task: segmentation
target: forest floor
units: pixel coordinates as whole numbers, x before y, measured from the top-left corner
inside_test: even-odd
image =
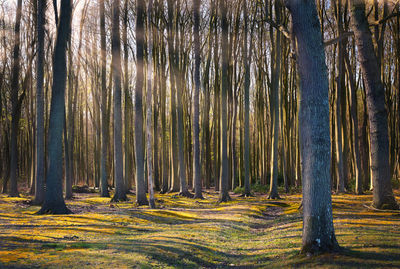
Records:
[[[39,216],[34,214],[40,208],[26,203],[31,197],[9,198],[5,195],[0,195],[0,268],[193,268],[285,268],[289,267],[320,268],[365,268],[369,267],[400,268],[400,212],[378,212],[366,207],[372,199],[371,195],[358,196],[347,194],[333,196],[334,221],[337,239],[343,249],[339,253],[312,257],[298,255],[301,244],[302,223],[301,212],[298,208],[301,201],[301,195],[282,195],[283,200],[271,201],[264,194],[251,198],[242,198],[232,194],[233,201],[227,203],[217,204],[217,194],[211,191],[204,194],[205,200],[196,200],[179,197],[172,194],[156,195],[158,209],[151,210],[147,207],[134,207],[134,195],[129,195],[130,202],[110,204],[110,198],[99,198],[97,194],[76,194],[73,200],[67,201],[67,205],[76,214],[56,216],[50,215]],[[400,192],[395,192],[399,202]]]

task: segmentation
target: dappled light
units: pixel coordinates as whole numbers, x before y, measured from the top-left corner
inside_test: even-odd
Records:
[[[301,210],[298,209],[301,202],[299,195],[289,195],[279,202],[269,201],[266,194],[249,199],[239,197],[233,194],[234,201],[216,205],[218,194],[214,192],[209,192],[199,207],[199,201],[185,198],[177,198],[170,194],[155,196],[160,208],[135,207],[132,203],[124,202],[114,206],[95,194],[75,194],[75,199],[67,202],[67,206],[73,211],[74,215],[56,216],[39,216],[34,214],[38,207],[27,205],[30,197],[12,198],[0,196],[0,217],[2,221],[0,225],[0,266],[35,267],[79,267],[81,264],[94,267],[176,267],[195,268],[199,266],[211,268],[235,266],[248,267],[268,267],[317,266],[321,264],[340,267],[344,266],[361,267],[378,266],[400,267],[398,240],[400,233],[400,222],[399,213],[375,212],[364,206],[371,199],[371,195],[358,196],[349,194],[333,196],[334,222],[337,238],[343,248],[339,253],[321,256],[310,260],[297,255],[301,245]],[[134,195],[129,195],[129,200],[135,200]]]

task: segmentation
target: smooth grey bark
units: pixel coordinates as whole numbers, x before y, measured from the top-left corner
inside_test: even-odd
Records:
[[[147,77],[148,75],[147,91],[146,104],[147,108],[146,119],[147,146],[147,162],[148,182],[149,202],[150,208],[154,209],[155,207],[154,191],[153,174],[153,163],[152,156],[153,158],[152,139],[153,141],[152,132],[152,90],[153,68],[153,61],[152,57],[153,49],[152,24],[152,20],[153,0],[149,0],[148,8],[147,13],[148,49],[148,60],[147,64],[148,70]]]
[[[365,0],[351,0],[351,17],[355,40],[358,51],[358,59],[361,65],[361,69],[366,90],[366,98],[368,111],[370,134],[370,149],[371,171],[371,176],[373,183],[373,206],[380,209],[398,209],[399,207],[394,197],[391,184],[389,158],[388,123],[387,111],[385,105],[385,96],[383,84],[380,77],[380,69],[373,45],[372,36],[367,18],[365,12]]]
[[[272,87],[271,99],[272,110],[271,108],[272,116],[272,131],[273,135],[272,137],[271,160],[271,173],[270,182],[269,199],[280,199],[278,192],[277,186],[278,170],[278,157],[279,135],[279,126],[280,118],[279,120],[280,102],[280,84],[281,56],[281,35],[280,31],[276,30],[275,33],[275,48],[273,48],[273,62]],[[276,1],[274,7],[275,5],[275,14],[276,20],[279,24],[281,15],[281,10],[279,1]]]
[[[193,3],[194,30],[194,41],[195,63],[195,87],[193,97],[193,157],[194,181],[195,193],[194,198],[199,199],[203,199],[202,192],[201,170],[200,157],[200,139],[199,106],[200,82],[200,17],[200,0],[194,0]]]
[[[179,52],[177,48],[176,46],[175,50],[175,64],[176,68],[174,73],[176,85],[176,99],[177,103],[176,107],[177,115],[177,139],[178,151],[179,173],[179,195],[192,198],[194,196],[188,190],[186,174],[187,174],[187,171],[185,159],[185,139],[184,135],[183,102],[183,78],[181,77],[183,73],[181,68],[179,65]],[[175,46],[178,44],[184,45],[179,41],[179,37],[178,24],[176,24],[176,36]],[[177,11],[180,7],[179,0],[178,1]]]
[[[101,111],[101,157],[100,172],[101,176],[100,187],[100,193],[101,197],[108,197],[110,196],[108,188],[107,154],[108,132],[107,107],[107,96],[106,73],[106,44],[105,21],[105,11],[104,0],[99,0],[100,23],[101,47],[101,103],[100,107]]]
[[[114,171],[115,183],[116,187],[114,196],[111,200],[115,202],[127,200],[126,191],[124,186],[123,167],[122,137],[122,119],[121,96],[121,55],[120,32],[120,0],[113,0],[112,7],[113,12],[112,21],[112,64],[114,85],[114,94],[113,98],[114,108],[113,118],[114,122]]]
[[[168,25],[167,23],[168,33],[167,39],[168,45],[170,82],[171,95],[170,96],[171,99],[170,104],[170,141],[171,149],[170,153],[171,167],[170,188],[170,192],[179,192],[178,161],[178,154],[177,131],[177,122],[176,89],[175,75],[176,69],[176,53],[173,38],[174,40],[174,32],[173,28],[174,18],[174,8],[175,0],[167,0]]]
[[[252,45],[252,38],[250,41],[250,54],[248,51],[248,46],[247,42],[248,38],[248,18],[247,5],[245,2],[244,7],[244,37],[243,50],[245,70],[244,98],[244,166],[245,170],[244,177],[244,191],[243,195],[247,197],[247,196],[251,196],[250,179],[250,125],[249,121],[250,105],[250,97],[249,93],[250,85],[250,69]]]
[[[166,95],[167,97],[166,88],[166,83],[167,79],[166,70],[166,62],[167,60],[165,42],[162,42],[161,47],[161,55],[160,59],[161,65],[160,84],[161,112],[161,116],[162,138],[161,142],[162,144],[162,184],[161,193],[163,194],[168,192],[168,187],[169,169],[168,171],[169,155],[168,146],[169,142],[168,131],[168,127],[166,113]],[[163,4],[159,2],[158,4],[159,12],[164,12]]]
[[[43,204],[44,196],[45,158],[44,151],[44,97],[43,93],[44,73],[44,38],[45,14],[47,2],[46,0],[38,0],[37,3],[37,59],[36,86],[36,160],[35,173],[36,171],[35,180],[35,196],[33,202],[34,204],[39,205]]]
[[[136,47],[137,51],[136,68],[137,75],[136,76],[135,103],[135,149],[136,171],[136,203],[139,205],[148,205],[148,201],[146,195],[146,190],[144,176],[144,163],[143,140],[143,107],[142,103],[143,93],[144,69],[143,56],[144,58],[144,21],[145,5],[144,0],[138,0],[136,6],[136,12],[137,16],[136,25]]]
[[[129,71],[128,64],[129,60],[128,35],[128,15],[129,11],[128,8],[129,0],[125,0],[124,3],[123,28],[122,33],[124,56],[123,64],[124,66],[124,77],[123,81],[124,101],[124,171],[125,189],[128,194],[132,186],[132,181],[131,177],[132,175],[131,150],[132,145],[130,144],[131,139],[130,135],[131,131],[131,112],[132,103],[130,94],[129,79]]]
[[[352,135],[353,137],[354,148],[353,153],[354,160],[355,180],[356,184],[355,189],[355,194],[363,194],[363,184],[361,172],[361,166],[360,149],[359,144],[358,119],[357,106],[358,108],[357,95],[357,87],[356,83],[354,79],[352,68],[348,58],[346,54],[345,60],[345,64],[350,85],[350,95],[351,105],[350,109],[353,131]]]
[[[67,214],[72,213],[66,206],[64,201],[62,187],[63,168],[62,143],[62,139],[64,124],[65,102],[66,75],[67,71],[66,64],[66,53],[67,45],[71,32],[72,0],[61,0],[61,6],[60,23],[58,24],[57,35],[54,52],[53,65],[53,74],[52,93],[48,134],[48,169],[46,179],[46,189],[44,202],[37,214]]]
[[[20,30],[22,7],[22,0],[18,0],[14,30],[13,58],[12,66],[11,89],[12,118],[11,123],[11,133],[10,142],[11,146],[10,153],[10,167],[9,174],[10,184],[9,197],[19,197],[18,184],[17,185],[18,177],[18,142],[19,124],[21,112],[22,101],[25,95],[25,88],[23,93],[19,98],[19,85],[18,85],[20,69]]]
[[[335,251],[338,247],[334,231],[332,212],[330,172],[330,147],[329,112],[329,95],[328,78],[322,37],[320,31],[320,25],[314,0],[294,0],[285,2],[292,14],[293,32],[297,38],[298,52],[298,68],[300,76],[300,101],[299,120],[301,124],[300,131],[300,151],[302,163],[303,195],[303,222],[302,253],[317,253]]]
[[[222,82],[220,106],[221,118],[221,166],[220,187],[219,202],[226,202],[232,199],[231,198],[228,191],[229,187],[229,170],[229,162],[227,154],[227,108],[228,104],[227,95],[229,85],[228,78],[228,66],[229,62],[228,57],[228,38],[228,30],[227,11],[226,0],[220,0],[220,16],[222,32],[221,35],[221,42],[222,50]]]
[[[344,132],[342,119],[346,112],[342,104],[346,104],[345,96],[344,91],[344,60],[344,52],[345,48],[342,41],[338,45],[338,53],[337,58],[338,72],[338,76],[336,79],[336,106],[335,104],[336,111],[335,124],[336,152],[337,165],[336,174],[337,183],[336,188],[336,193],[343,193],[345,190],[345,180],[346,174],[345,163],[346,159],[343,157],[348,155],[344,153],[343,136]],[[338,34],[341,35],[343,31],[342,22],[342,8],[340,2],[335,3],[337,11],[336,17],[337,21],[338,29]],[[344,140],[346,140],[346,136]]]

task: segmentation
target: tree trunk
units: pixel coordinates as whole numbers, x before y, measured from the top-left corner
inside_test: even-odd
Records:
[[[252,45],[252,40],[251,38],[249,49],[250,47],[250,52],[248,52],[248,46],[247,42],[248,36],[248,21],[247,2],[244,6],[244,24],[245,30],[244,37],[243,50],[245,70],[244,99],[244,171],[245,169],[244,178],[244,191],[243,195],[247,197],[247,196],[251,196],[250,179],[250,118],[249,114],[250,112],[250,98],[249,94],[250,84],[250,75],[251,71],[250,69]]]
[[[114,140],[114,173],[116,186],[114,195],[112,199],[115,202],[127,200],[126,191],[124,186],[123,167],[122,137],[122,126],[121,91],[121,52],[119,19],[120,17],[120,0],[113,0],[112,7],[113,11],[112,32],[112,62],[114,86],[114,97],[113,101],[114,105]]]
[[[148,201],[146,195],[146,190],[144,176],[145,176],[144,171],[143,130],[143,111],[142,99],[143,95],[144,67],[143,59],[144,49],[144,19],[145,5],[144,0],[137,0],[137,6],[136,37],[136,42],[137,56],[136,67],[137,73],[136,78],[135,101],[135,148],[136,170],[136,203],[139,205],[148,205]]]
[[[194,198],[199,199],[203,199],[202,192],[201,170],[200,157],[200,143],[199,108],[200,81],[200,0],[194,0],[193,5],[194,27],[194,41],[195,63],[195,86],[193,98],[193,105],[194,109],[193,114],[193,154],[194,182],[195,194]]]
[[[21,112],[22,101],[25,95],[25,88],[23,94],[19,98],[19,85],[18,85],[20,69],[20,30],[22,7],[22,0],[18,0],[17,5],[14,33],[13,61],[12,66],[11,89],[12,118],[11,123],[11,132],[10,169],[10,186],[9,197],[19,197],[18,186],[17,182],[18,180],[18,142],[19,124]]]
[[[323,43],[320,31],[320,25],[314,0],[301,1],[296,0],[286,2],[292,15],[294,33],[297,39],[298,49],[298,68],[300,75],[300,103],[299,120],[302,124],[300,130],[300,151],[302,163],[303,195],[303,230],[302,253],[315,253],[335,251],[339,247],[335,237],[333,223],[331,197],[330,170],[330,147],[328,79],[324,53]]]
[[[46,189],[44,202],[38,214],[67,214],[72,212],[66,206],[63,198],[62,185],[63,167],[62,156],[62,136],[64,124],[65,102],[64,97],[66,85],[66,49],[71,32],[72,0],[61,0],[61,9],[60,22],[58,26],[53,61],[53,80],[49,127],[48,150],[48,168],[46,182]]]
[[[271,164],[271,168],[270,189],[268,199],[280,199],[277,188],[278,168],[278,157],[279,135],[279,120],[280,103],[279,99],[280,91],[279,83],[281,74],[281,36],[280,31],[276,30],[275,33],[275,45],[272,56],[274,59],[273,64],[272,85],[271,102],[272,109],[271,122],[273,127],[272,130],[272,141]],[[281,11],[279,1],[275,2],[275,14],[277,22],[280,23]]]
[[[128,64],[129,58],[128,45],[128,41],[127,37],[128,33],[128,6],[129,0],[124,0],[123,32],[122,34],[123,38],[124,62],[124,80],[123,84],[124,92],[124,145],[124,171],[125,189],[128,194],[132,186],[132,182],[131,177],[132,175],[130,151],[131,153],[130,132],[132,127],[130,114],[131,110],[131,99],[129,85],[129,71]]]
[[[170,96],[171,100],[170,105],[170,144],[171,150],[170,148],[171,163],[170,192],[179,192],[178,160],[178,151],[177,136],[176,101],[176,82],[175,78],[176,66],[176,53],[173,39],[174,39],[173,31],[174,13],[174,0],[168,0],[168,36],[167,40],[168,44],[169,60],[170,86],[171,92]]]
[[[357,103],[357,88],[349,61],[348,57],[345,57],[346,68],[350,85],[351,109],[351,115],[353,131],[354,154],[355,174],[355,180],[356,184],[355,189],[356,194],[363,194],[363,183],[361,173],[361,162],[359,144],[358,122]]]
[[[369,28],[369,24],[365,12],[365,4],[364,0],[351,0],[352,25],[358,50],[358,58],[360,63],[366,90],[366,96],[369,120],[371,149],[370,151],[371,167],[371,174],[373,182],[373,206],[380,209],[398,209],[399,207],[394,197],[391,184],[389,160],[388,123],[387,113],[385,105],[385,97],[383,84],[380,77],[380,71],[372,40],[372,35]]]
[[[228,104],[227,95],[229,85],[228,78],[228,48],[228,30],[227,11],[226,0],[220,0],[220,16],[222,32],[221,40],[222,52],[222,81],[220,106],[221,116],[221,166],[220,187],[219,202],[226,202],[231,200],[228,190],[229,186],[229,165],[227,153],[227,108]]]
[[[44,37],[45,17],[46,5],[47,5],[45,0],[37,0],[37,40],[38,44],[37,53],[37,74],[36,81],[37,85],[36,94],[36,141],[36,159],[35,192],[35,197],[33,203],[37,205],[42,205],[44,198],[44,175],[45,166],[44,143],[44,100],[43,93],[44,71]]]
[[[101,176],[100,187],[100,193],[101,197],[109,197],[108,185],[107,152],[108,136],[108,132],[107,107],[107,96],[106,73],[106,43],[105,20],[105,11],[104,0],[100,0],[99,3],[100,19],[101,51],[100,50],[101,56],[101,114],[101,157],[100,172]]]
[[[149,0],[147,15],[148,45],[148,60],[147,64],[148,66],[148,70],[147,77],[148,75],[147,92],[146,105],[147,109],[146,122],[147,144],[147,160],[148,182],[149,202],[150,208],[154,209],[155,207],[154,191],[153,176],[153,163],[152,158],[153,154],[152,145],[152,92],[153,67],[152,58],[153,48],[152,25],[152,18],[153,0]]]

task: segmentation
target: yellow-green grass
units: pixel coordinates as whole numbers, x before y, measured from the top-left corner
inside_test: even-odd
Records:
[[[283,200],[269,201],[265,195],[249,198],[243,198],[233,195],[233,201],[227,203],[217,204],[217,194],[212,191],[205,193],[205,200],[195,200],[181,197],[172,194],[156,195],[158,209],[151,210],[147,207],[138,207],[134,206],[135,196],[129,195],[130,202],[109,204],[109,198],[101,198],[96,194],[75,194],[75,199],[66,202],[75,214],[58,216],[50,215],[39,216],[34,214],[40,208],[23,203],[32,197],[10,198],[0,194],[0,268],[152,268],[156,267],[169,268],[223,268],[230,267],[253,268],[277,268],[298,267],[333,268],[400,267],[400,212],[378,212],[364,206],[372,200],[371,195],[354,196],[349,194],[333,196],[333,208],[336,233],[338,241],[343,248],[340,253],[311,257],[299,256],[302,228],[301,213],[298,209],[301,201],[301,195],[283,195]]]

